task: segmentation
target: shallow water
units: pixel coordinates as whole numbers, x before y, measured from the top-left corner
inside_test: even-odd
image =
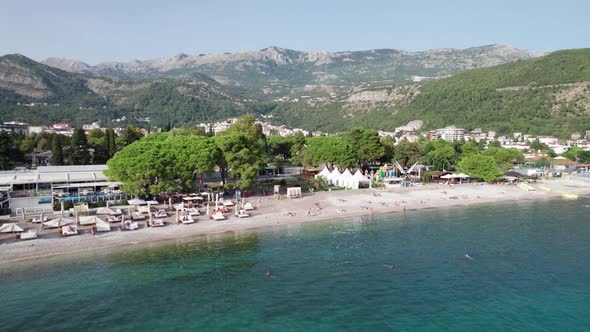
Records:
[[[135,331],[240,330],[273,331],[307,330],[336,331],[402,330],[413,331],[462,331],[485,330],[584,331],[590,329],[590,208],[586,208],[587,200],[555,200],[533,202],[412,211],[405,217],[398,214],[377,216],[361,224],[357,218],[341,222],[283,226],[255,231],[212,236],[67,258],[60,257],[0,266],[0,288],[3,316],[0,329],[8,331],[75,331],[82,330]],[[383,265],[396,264],[395,270]],[[272,271],[272,277],[264,276],[267,271]],[[475,259],[464,258],[467,252]]]

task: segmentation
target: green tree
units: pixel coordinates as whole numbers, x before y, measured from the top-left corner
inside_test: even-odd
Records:
[[[195,180],[199,175],[212,173],[220,157],[221,152],[211,138],[202,136],[182,135],[173,136],[166,133],[151,134],[147,137],[131,144],[116,153],[114,157],[109,160],[107,164],[109,168],[106,173],[109,178],[123,182],[125,190],[133,194],[150,193],[154,194],[162,192],[189,191],[195,188]]]
[[[59,136],[55,136],[53,140],[52,149],[52,158],[51,163],[54,165],[59,166],[64,165],[64,157],[63,146],[61,138]]]
[[[13,135],[4,131],[0,131],[0,170],[7,170],[13,168],[11,157],[14,153],[15,147],[15,141]]]
[[[421,160],[421,155],[419,147],[417,143],[408,142],[407,140],[402,140],[399,144],[394,147],[394,161],[399,162],[401,166],[409,166]]]
[[[440,139],[432,142],[432,150],[426,154],[423,158],[425,162],[432,164],[437,170],[449,169],[454,165],[452,165],[457,153],[452,142],[447,141]]]
[[[307,142],[307,138],[305,136],[302,132],[299,131],[289,138],[292,140],[292,145],[290,155],[291,153],[291,163],[294,165],[299,166],[303,164],[303,151],[305,148]]]
[[[242,134],[257,141],[264,138],[261,125],[255,123],[256,119],[253,115],[246,115],[241,117],[224,132],[224,135]]]
[[[92,157],[92,164],[105,164],[109,158],[108,154],[107,141],[107,137],[106,133],[99,129],[95,129],[90,131],[88,135],[87,135],[89,147],[94,151]]]
[[[344,136],[354,151],[356,151],[357,159],[357,163],[360,165],[365,165],[371,162],[382,160],[385,154],[385,148],[381,142],[378,131],[370,129],[354,128],[347,132]]]
[[[253,137],[242,134],[230,134],[214,137],[216,142],[222,153],[222,157],[218,163],[221,171],[224,184],[226,183],[226,177],[228,176],[234,179],[232,186],[239,188],[247,188],[256,182],[261,167],[268,161],[266,157],[257,141]]]
[[[473,178],[477,178],[482,179],[487,182],[492,181],[502,176],[504,174],[498,171],[496,167],[496,162],[493,157],[479,154],[473,154],[463,157],[459,162],[458,167],[458,171],[469,175]]]
[[[127,126],[126,128],[122,130],[120,135],[122,140],[123,146],[126,146],[136,141],[141,139],[144,136],[140,128],[139,128],[132,126]]]
[[[468,141],[466,142],[461,147],[461,154],[462,156],[466,156],[474,154],[479,154],[481,151],[480,147],[476,142],[472,141]]]
[[[87,137],[84,130],[80,128],[75,128],[71,140],[70,149],[71,153],[70,156],[70,160],[73,165],[86,165],[90,163],[91,159]]]
[[[323,136],[317,137],[307,138],[307,144],[303,152],[303,164],[317,166],[320,164],[324,163],[331,167],[331,165],[335,165],[342,169],[344,169],[352,166],[356,163],[357,157],[352,148],[345,139],[335,136]]]
[[[117,136],[113,129],[110,128],[106,130],[105,135],[105,141],[107,156],[107,160],[113,157],[114,155],[117,151],[117,146],[116,142]]]
[[[504,148],[490,147],[482,153],[495,159],[496,164],[496,168],[504,172],[511,168],[513,166],[514,162],[519,163],[524,163],[524,155],[519,151],[515,149],[508,149]]]

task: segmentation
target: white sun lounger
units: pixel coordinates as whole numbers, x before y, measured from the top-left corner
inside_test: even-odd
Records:
[[[61,233],[63,236],[67,236],[78,235],[78,231],[77,226],[73,225],[69,225],[67,226],[63,226],[61,230]]]
[[[224,200],[223,199],[222,204],[227,207],[228,206],[234,206],[234,203],[230,200]]]
[[[244,204],[243,209],[247,211],[255,210],[254,209],[254,208],[250,202],[248,202]]]
[[[212,213],[211,218],[214,220],[224,220],[226,219],[224,215],[222,213],[218,212],[217,212],[213,214]]]
[[[196,216],[200,215],[200,213],[198,209],[196,208],[190,208],[185,211],[191,216],[195,216],[196,214]]]
[[[158,213],[155,213],[155,217],[158,218],[163,218],[167,217],[167,212],[165,210],[161,209],[156,212]]]
[[[187,216],[186,216],[182,218],[181,217],[181,222],[184,224],[189,224],[197,222],[191,217],[193,216],[189,215]]]
[[[164,220],[160,219],[153,219],[151,222],[151,227],[163,227],[165,225]]]
[[[244,210],[240,210],[239,213],[235,214],[236,217],[240,218],[244,218],[249,217],[249,214]]]
[[[138,212],[132,212],[132,219],[135,220],[141,220],[145,219],[145,216],[142,214]]]
[[[133,222],[130,220],[126,220],[121,224],[121,228],[125,230],[134,230],[139,228],[139,226],[137,222]]]
[[[31,230],[29,230],[20,234],[20,239],[22,240],[26,240],[35,239],[38,237],[37,233]]]

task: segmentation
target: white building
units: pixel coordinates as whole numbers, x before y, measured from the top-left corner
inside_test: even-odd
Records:
[[[87,193],[93,193],[93,198],[97,198],[103,190],[112,187],[119,187],[121,183],[109,182],[103,171],[107,169],[107,165],[84,165],[80,166],[51,166],[39,167],[34,170],[16,170],[0,172],[0,205],[8,203],[13,213],[18,209],[25,209],[32,212],[52,209],[52,203],[54,199],[54,193],[67,194],[67,200],[76,201],[89,197]],[[82,192],[86,193],[87,197],[80,197]]]
[[[450,126],[445,128],[439,129],[436,130],[436,138],[442,138],[443,140],[452,141],[459,141],[464,139],[465,131],[463,128],[458,128],[455,126]]]

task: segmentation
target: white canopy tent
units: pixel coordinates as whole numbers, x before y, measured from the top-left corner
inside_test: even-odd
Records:
[[[96,214],[99,215],[114,215],[116,214],[115,211],[110,208],[106,207],[101,207],[97,209]]]
[[[338,181],[338,179],[341,175],[341,174],[338,168],[336,166],[332,172],[331,172],[329,177],[328,178],[328,184],[335,185],[337,185]]]
[[[319,173],[315,175],[316,180],[317,179],[321,177],[323,177],[328,181],[329,178],[331,173],[330,172],[327,167],[323,167],[325,168]]]
[[[361,173],[360,169],[358,169],[353,176],[354,176],[355,180],[356,178],[359,182],[369,182],[369,179]]]

